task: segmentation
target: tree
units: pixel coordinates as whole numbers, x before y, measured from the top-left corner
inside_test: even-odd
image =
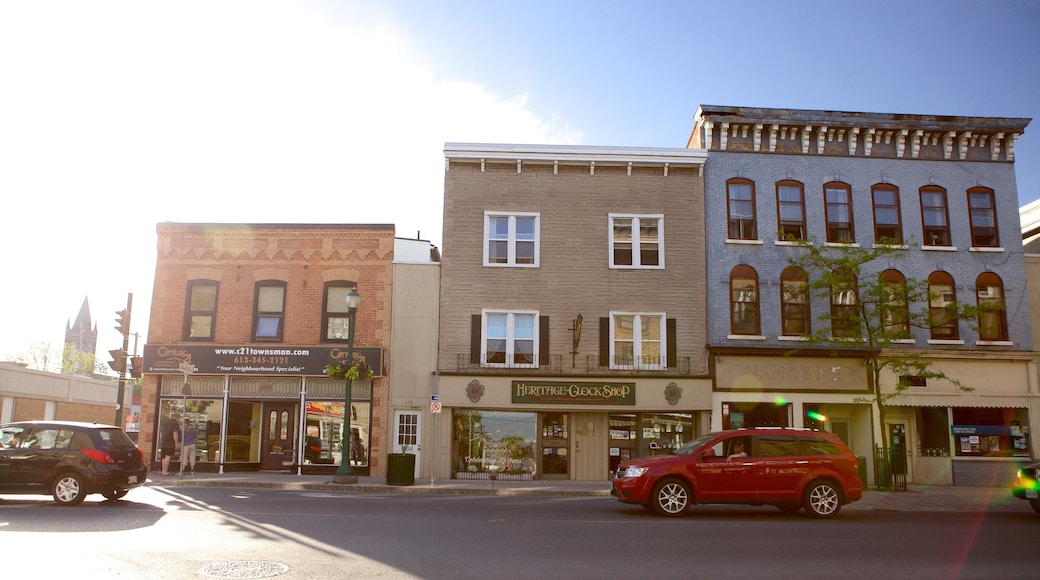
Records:
[[[62,355],[58,356],[56,349],[51,341],[44,341],[31,345],[26,353],[18,354],[12,357],[14,361],[26,364],[27,367],[37,370],[68,375],[79,374],[96,378],[110,377],[105,366],[98,363],[94,355],[81,350],[67,343],[63,343]]]
[[[808,277],[803,286],[806,293],[826,300],[830,305],[829,311],[815,317],[819,322],[806,337],[808,346],[828,346],[834,354],[843,349],[861,350],[871,389],[871,396],[857,399],[876,406],[881,428],[881,446],[887,450],[889,443],[885,423],[888,403],[917,380],[946,380],[965,393],[973,390],[934,366],[927,352],[902,343],[912,337],[912,329],[947,328],[962,321],[977,329],[980,312],[1004,309],[1003,301],[988,302],[980,306],[970,305],[930,292],[928,282],[904,277],[902,273],[886,264],[898,262],[912,246],[897,245],[885,239],[871,248],[863,248],[850,244],[818,246],[815,239],[794,240],[801,249],[798,256],[787,259],[788,263],[805,271]],[[893,390],[886,390],[881,379],[886,370],[897,378]]]

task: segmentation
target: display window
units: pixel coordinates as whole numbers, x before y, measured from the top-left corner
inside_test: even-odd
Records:
[[[954,442],[954,455],[958,457],[1031,457],[1029,446],[1027,410],[1023,409],[999,409],[955,408],[952,413],[954,423],[950,426]]]
[[[220,462],[220,435],[223,416],[223,401],[218,399],[192,399],[166,399],[161,402],[160,409],[159,431],[161,435],[163,426],[175,411],[182,419],[186,418],[196,431],[196,462]],[[160,452],[162,437],[155,437],[156,448],[154,457],[160,457]],[[174,465],[180,461],[180,448],[173,457]]]
[[[538,440],[538,413],[532,413],[461,409],[453,411],[453,442],[452,455],[453,477],[457,479],[489,479],[493,476],[500,479],[526,480],[535,478],[537,474],[536,451]]]
[[[343,402],[307,401],[304,464],[331,464],[338,465],[342,463],[344,446],[342,434],[344,421]],[[351,406],[351,435],[350,442],[347,446],[350,466],[365,467],[369,466],[371,404],[367,402],[352,401]]]

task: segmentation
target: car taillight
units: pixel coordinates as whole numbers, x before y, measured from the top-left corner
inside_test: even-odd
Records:
[[[321,450],[319,446],[312,445],[308,447],[310,448],[309,449],[316,452],[320,452]]]
[[[81,452],[99,463],[110,464],[115,464],[114,459],[109,454],[104,451],[95,449],[83,449]]]
[[[143,449],[138,448],[138,451],[140,455],[142,463],[143,461],[144,463],[144,454]]]

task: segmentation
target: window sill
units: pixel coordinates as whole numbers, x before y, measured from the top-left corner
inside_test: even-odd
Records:
[[[975,343],[976,346],[1014,346],[1014,343],[1012,341],[998,340],[991,341],[987,340],[977,340]]]
[[[666,268],[663,264],[659,265],[650,266],[634,265],[620,265],[610,264],[608,269],[631,270],[662,270]]]
[[[824,245],[827,247],[852,247],[857,248],[862,247],[858,243],[854,242],[826,242]]]
[[[989,252],[998,253],[1006,251],[1003,247],[972,247],[968,249],[971,252]]]
[[[874,247],[896,250],[908,250],[909,246],[905,244],[884,244],[876,243]]]
[[[762,245],[765,243],[761,240],[757,239],[739,239],[727,238],[725,243],[729,244],[746,245]]]
[[[783,341],[808,342],[810,338],[803,336],[778,336],[776,340]]]
[[[926,344],[935,345],[963,345],[966,343],[962,340],[942,339],[929,339]]]
[[[920,248],[926,251],[941,251],[956,252],[958,247],[952,246],[933,246],[924,245]]]
[[[731,334],[726,336],[728,340],[748,340],[763,341],[767,338],[763,335],[735,335]]]
[[[497,263],[493,263],[485,262],[483,267],[496,268],[539,268],[539,264],[517,264]]]
[[[792,241],[784,240],[774,240],[774,246],[779,246],[798,247],[800,243],[804,242],[805,240]]]
[[[891,340],[892,344],[916,344],[916,340],[911,338],[907,339],[897,339]]]

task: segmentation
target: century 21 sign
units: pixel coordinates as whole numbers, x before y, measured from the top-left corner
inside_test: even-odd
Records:
[[[512,381],[512,403],[600,404],[623,405],[635,405],[635,383],[586,383],[531,381]]]

